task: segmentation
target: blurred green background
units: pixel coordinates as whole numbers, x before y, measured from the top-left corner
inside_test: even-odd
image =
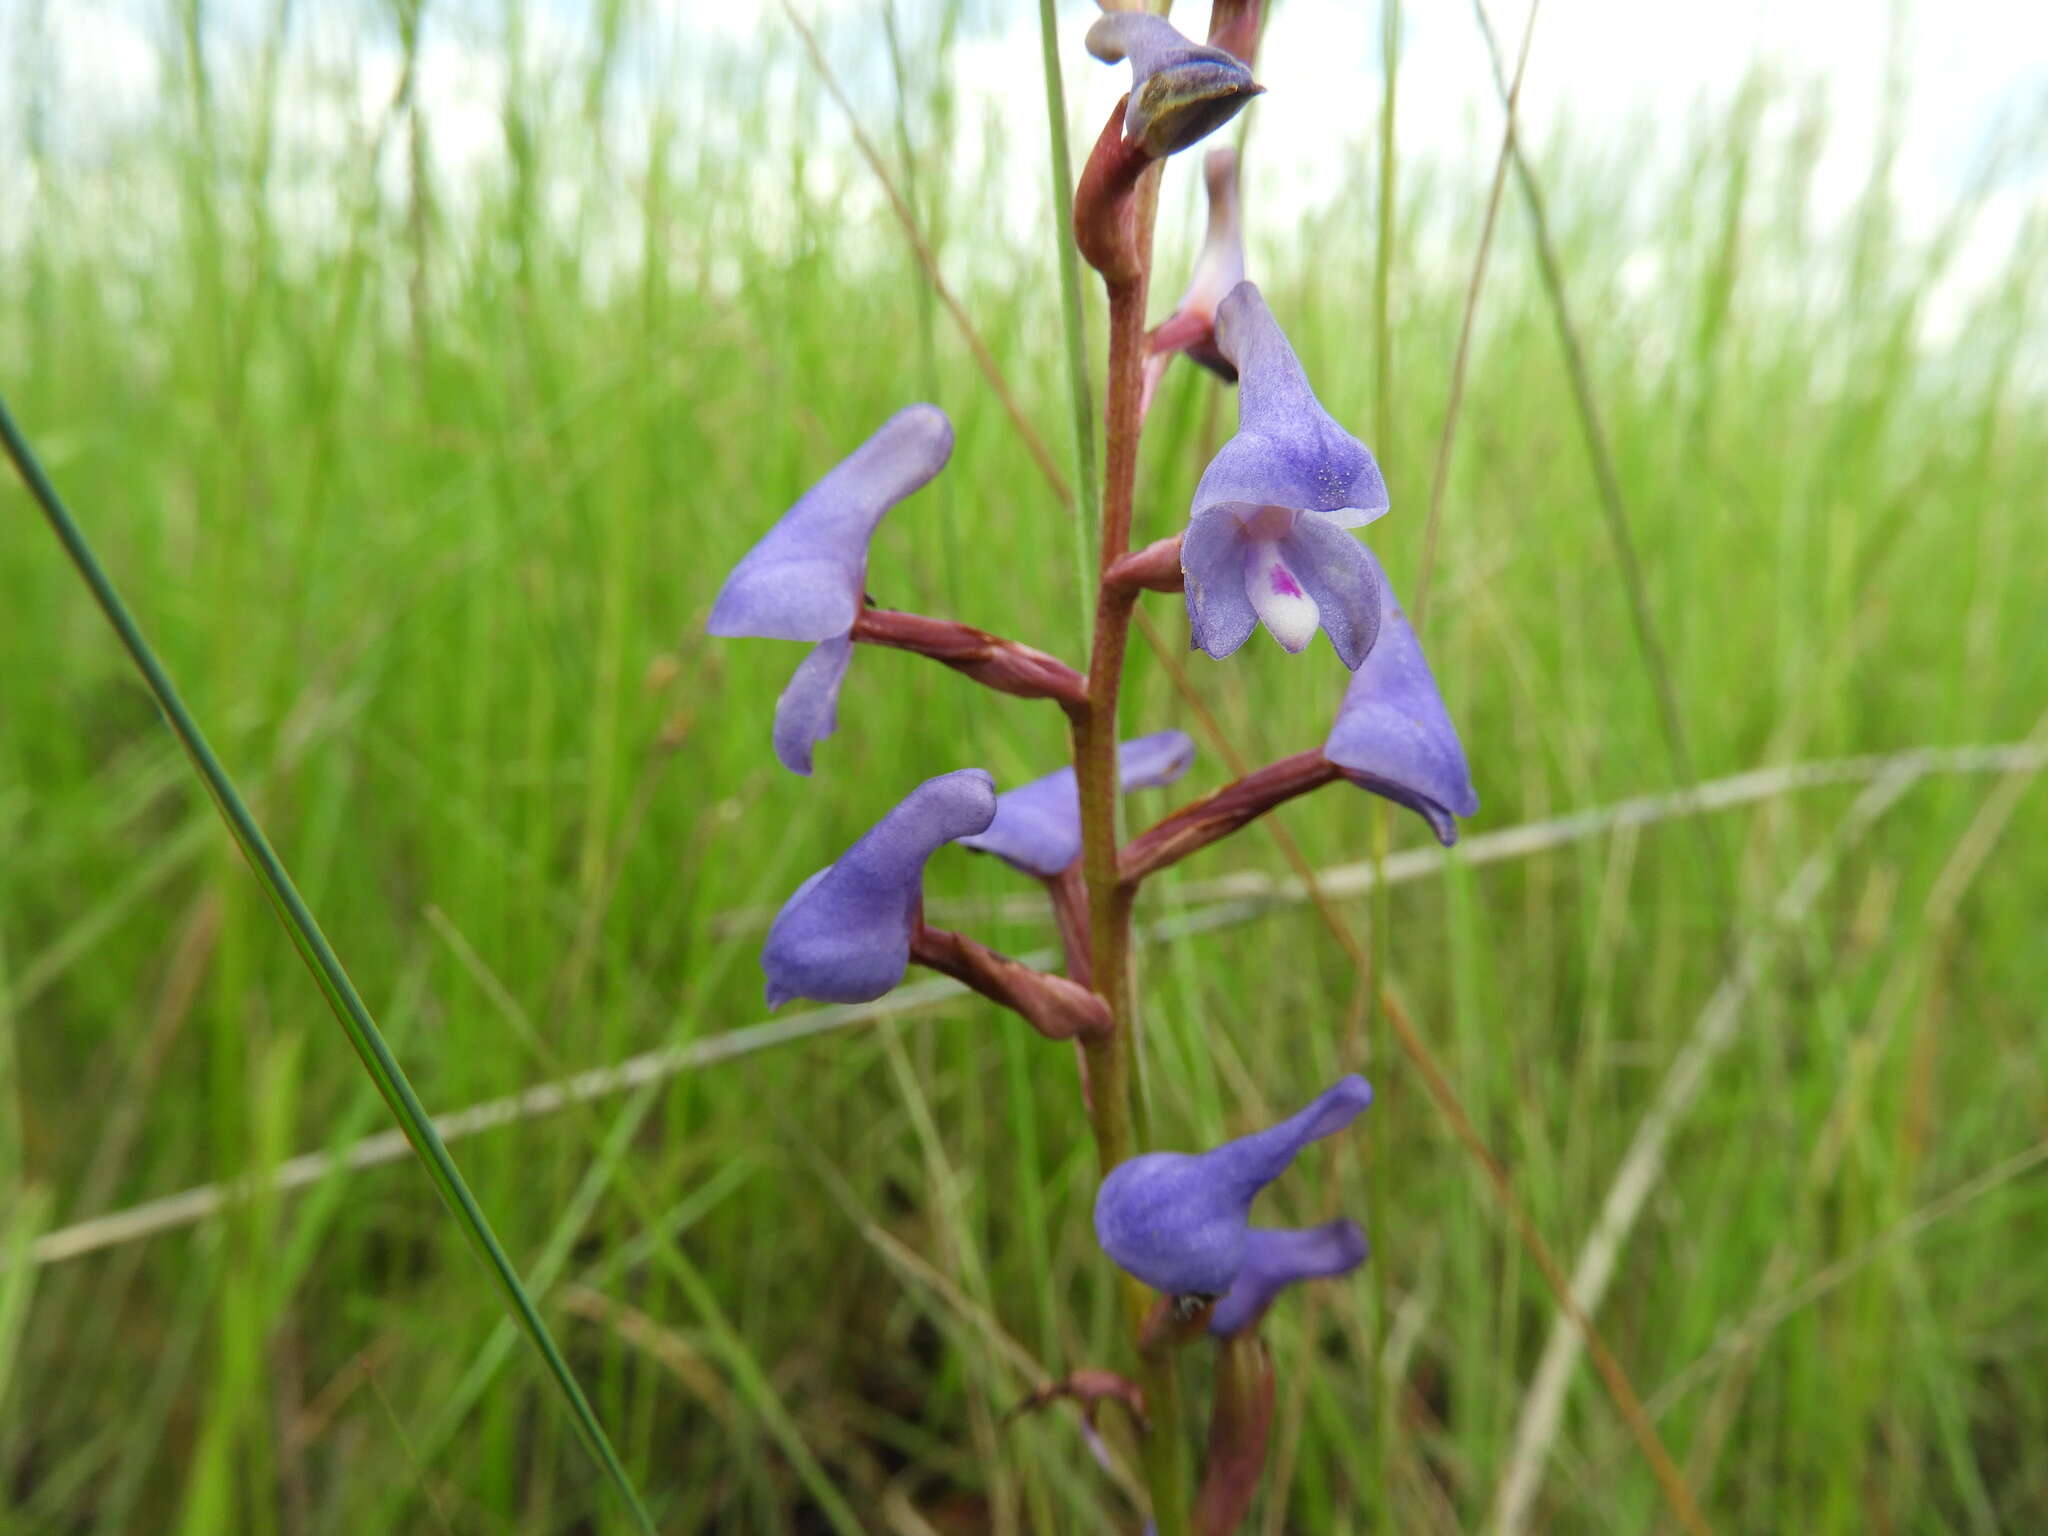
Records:
[[[767,724],[797,647],[704,641],[700,622],[727,567],[795,496],[906,399],[942,403],[959,431],[952,467],[881,528],[871,590],[1080,658],[1073,523],[985,382],[784,16],[642,3],[6,4],[0,383],[437,1113],[675,1046],[699,1051],[575,1108],[540,1103],[454,1148],[665,1531],[1134,1531],[1128,1480],[1097,1468],[1069,1411],[1003,1418],[1042,1379],[1119,1356],[1071,1055],[958,998],[764,1039],[756,951],[766,914],[919,778],[974,763],[1013,785],[1060,762],[1061,719],[898,653],[858,655],[814,781],[773,765]],[[1597,1320],[1721,1529],[2018,1532],[2048,1526],[2048,803],[2030,789],[2048,696],[2042,92],[1957,158],[1921,158],[1907,10],[1876,21],[1862,117],[1761,63],[1646,118],[1606,117],[1545,81],[1587,23],[1563,0],[1535,24],[1528,149],[1697,775],[2029,740],[2032,752],[1768,779],[1726,810],[1481,840],[1675,785],[1519,186],[1508,181],[1448,471],[1426,640],[1484,800],[1463,852],[1437,857],[1412,816],[1390,822],[1398,885],[1342,898],[1557,1252],[1577,1258],[1653,1105],[1677,1104]],[[426,1181],[407,1162],[317,1164],[281,1194],[263,1172],[385,1130],[384,1112],[76,578],[11,479],[0,546],[0,1531],[595,1531],[624,1524]],[[1455,1531],[1488,1521],[1556,1305],[1263,828],[1149,887],[1145,1053],[1161,1142],[1188,1147],[1247,1127],[1357,1067],[1380,1095],[1357,1136],[1305,1159],[1261,1216],[1363,1219],[1376,1252],[1360,1276],[1288,1299],[1268,1326],[1283,1385],[1263,1531]],[[1402,591],[1412,589],[1501,122],[1479,33],[1460,8],[1407,18],[1387,268],[1380,272],[1382,14],[1298,0],[1278,6],[1244,134],[1253,268],[1331,411],[1374,444],[1396,505],[1369,535]],[[950,285],[1068,479],[1075,474],[1035,11],[858,0],[821,17],[823,47]],[[1655,1529],[1656,1487],[1589,1371],[1577,1366],[1527,1516],[1556,1532]],[[1319,743],[1344,681],[1326,649],[1292,660],[1259,637],[1227,666],[1190,658],[1193,686],[1254,761]],[[1147,429],[1138,536],[1172,533],[1234,404],[1205,374],[1176,364]],[[962,853],[933,861],[930,900],[1012,953],[1052,938],[1017,877]],[[1276,815],[1321,867],[1373,858],[1373,801],[1335,789]],[[1201,226],[1190,162],[1167,177],[1153,314],[1171,306]],[[1084,147],[1117,87],[1077,46],[1087,8],[1059,16],[1074,128]],[[1192,726],[1167,669],[1137,645],[1128,727]],[[1138,822],[1229,776],[1209,745],[1183,789],[1134,802]],[[130,1208],[255,1173],[210,1206]],[[1431,115],[1440,64],[1481,107]],[[1164,597],[1147,608],[1177,658],[1186,621]],[[1289,62],[1323,71],[1291,109]]]

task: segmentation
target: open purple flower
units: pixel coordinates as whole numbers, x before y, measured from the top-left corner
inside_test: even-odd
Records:
[[[1215,1305],[1208,1323],[1209,1331],[1217,1337],[1231,1337],[1256,1326],[1280,1293],[1290,1285],[1309,1279],[1334,1277],[1348,1273],[1364,1263],[1370,1251],[1362,1229],[1346,1218],[1313,1227],[1284,1229],[1253,1228],[1248,1232],[1243,1263],[1229,1292]]]
[[[852,654],[851,632],[864,604],[868,544],[879,522],[893,506],[927,484],[948,461],[954,440],[950,421],[937,406],[918,404],[903,408],[797,501],[734,568],[718,595],[706,627],[711,634],[811,641],[816,647],[799,666],[777,703],[773,735],[775,755],[787,769],[807,776],[812,770],[812,746],[835,730],[837,696]]]
[[[1377,644],[1352,679],[1323,750],[1325,758],[1356,785],[1419,812],[1445,847],[1457,842],[1457,817],[1474,815],[1480,806],[1463,749],[1416,636],[1375,558],[1366,554],[1384,598],[1382,623]]]
[[[1148,335],[1140,411],[1147,410],[1158,385],[1175,353],[1182,353],[1231,383],[1237,382],[1237,370],[1216,348],[1215,331],[1218,305],[1245,277],[1245,257],[1240,226],[1237,153],[1230,147],[1212,150],[1203,159],[1209,210],[1205,238],[1190,284],[1171,315]]]
[[[998,796],[994,818],[985,831],[958,839],[964,847],[996,855],[1023,872],[1048,880],[1060,874],[1081,852],[1080,808],[1075,769],[1068,767]],[[1193,740],[1181,731],[1166,731],[1126,741],[1119,747],[1119,770],[1122,790],[1160,787],[1176,781],[1192,763],[1195,751]]]
[[[1128,1160],[1111,1171],[1100,1187],[1093,1214],[1099,1244],[1119,1268],[1168,1295],[1223,1296],[1233,1288],[1248,1257],[1250,1207],[1257,1194],[1284,1171],[1305,1145],[1344,1128],[1371,1103],[1372,1091],[1364,1078],[1352,1074],[1341,1079],[1303,1110],[1277,1125],[1198,1154],[1150,1153]]]
[[[1228,51],[1190,41],[1161,16],[1121,10],[1106,14],[1092,24],[1085,41],[1090,54],[1107,63],[1130,60],[1133,78],[1125,112],[1124,134],[1153,158],[1164,158],[1198,141],[1233,118],[1251,98],[1262,92],[1246,65]]]
[[[794,997],[845,1003],[870,1001],[887,993],[904,978],[922,897],[922,878],[927,858],[943,844],[986,829],[995,814],[996,797],[991,776],[981,769],[965,769],[926,780],[828,867],[807,879],[783,906],[770,927],[761,957],[771,1009]]]
[[[1371,649],[1379,628],[1379,588],[1368,553],[1348,531],[1379,518],[1390,506],[1385,484],[1369,450],[1334,421],[1317,401],[1294,353],[1254,284],[1241,282],[1218,307],[1216,345],[1240,376],[1240,427],[1211,462],[1198,485],[1180,554],[1194,645],[1219,660],[1237,650],[1261,621],[1286,650],[1299,653],[1322,627],[1346,666],[1356,671]]]

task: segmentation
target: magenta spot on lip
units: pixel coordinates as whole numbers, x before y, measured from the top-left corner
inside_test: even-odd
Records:
[[[1304,596],[1303,590],[1298,584],[1284,565],[1276,563],[1270,569],[1270,581],[1273,592],[1281,597],[1296,598]]]

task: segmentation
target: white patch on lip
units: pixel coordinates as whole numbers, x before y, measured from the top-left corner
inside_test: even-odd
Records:
[[[1320,608],[1285,562],[1277,543],[1263,540],[1253,543],[1247,551],[1245,566],[1246,592],[1259,618],[1282,647],[1292,654],[1304,650],[1320,626]]]

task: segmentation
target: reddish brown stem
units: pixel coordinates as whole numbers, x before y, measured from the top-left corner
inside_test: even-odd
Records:
[[[913,935],[911,956],[918,963],[959,980],[978,993],[1021,1015],[1038,1033],[1055,1040],[1105,1038],[1114,1027],[1109,1008],[1095,993],[1067,978],[1035,970],[956,932],[920,926]]]
[[[1255,64],[1255,56],[1260,35],[1264,0],[1212,0],[1208,43],[1231,53],[1249,67]]]
[[[1206,1467],[1193,1512],[1196,1536],[1228,1536],[1238,1529],[1249,1510],[1264,1466],[1275,1397],[1275,1377],[1270,1353],[1256,1334],[1244,1334],[1219,1341]]]
[[[1129,887],[1232,833],[1281,803],[1339,780],[1343,774],[1318,751],[1306,751],[1274,763],[1172,813],[1125,845],[1120,858],[1120,879]]]
[[[851,635],[854,641],[909,651],[935,659],[989,688],[1018,697],[1054,699],[1072,716],[1086,708],[1087,682],[1079,672],[1050,655],[960,622],[887,609],[867,608],[858,616]]]
[[[1142,549],[1123,554],[1110,565],[1103,577],[1104,584],[1124,592],[1147,590],[1163,592],[1181,592],[1184,587],[1184,576],[1181,564],[1181,534],[1155,541]]]
[[[1070,1399],[1080,1404],[1089,1423],[1093,1425],[1100,1403],[1114,1401],[1122,1405],[1139,1431],[1149,1431],[1150,1425],[1142,1390],[1137,1384],[1114,1372],[1100,1368],[1087,1367],[1074,1370],[1061,1380],[1043,1385],[1035,1390],[1006,1417],[1013,1417],[1038,1410],[1057,1400]]]
[[[1076,190],[1072,224],[1079,253],[1113,286],[1138,283],[1144,275],[1144,254],[1141,247],[1136,191],[1143,172],[1154,162],[1138,141],[1123,137],[1127,97],[1119,98],[1083,168]]]

